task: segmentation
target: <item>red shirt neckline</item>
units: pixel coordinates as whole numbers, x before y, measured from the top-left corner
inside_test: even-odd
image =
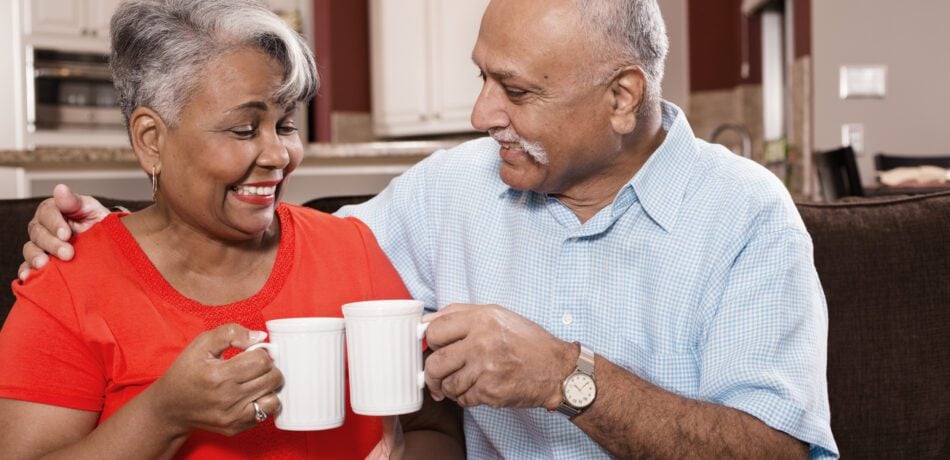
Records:
[[[185,296],[167,282],[119,218],[125,213],[113,213],[106,217],[101,223],[114,241],[122,256],[128,260],[142,279],[146,287],[164,301],[182,310],[203,318],[206,322],[217,323],[222,319],[251,314],[258,312],[271,303],[281,290],[288,277],[293,264],[295,233],[291,214],[284,204],[280,204],[276,209],[276,214],[279,220],[281,232],[277,252],[272,270],[263,287],[255,294],[243,300],[223,305],[207,305]]]

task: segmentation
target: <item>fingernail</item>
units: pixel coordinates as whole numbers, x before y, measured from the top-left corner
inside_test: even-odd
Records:
[[[63,241],[67,241],[69,236],[69,231],[68,233],[67,229],[60,227],[57,231],[57,237],[61,240]]]
[[[249,331],[248,335],[250,340],[255,343],[263,341],[267,336],[267,333],[263,331]]]
[[[30,271],[29,269],[26,269],[21,272],[20,272],[18,276],[21,282],[25,282],[27,279],[29,275]]]
[[[66,246],[59,248],[57,251],[58,258],[61,260],[67,260],[70,256],[71,258],[71,252]]]
[[[437,402],[439,402],[443,400],[444,399],[444,395],[438,394],[432,394],[432,399]]]
[[[43,256],[38,256],[32,260],[31,264],[33,267],[38,269],[41,268],[45,265],[48,260],[48,258]]]

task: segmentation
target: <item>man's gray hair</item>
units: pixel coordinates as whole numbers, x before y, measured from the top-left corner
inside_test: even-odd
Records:
[[[594,77],[598,84],[614,76],[614,72],[627,65],[639,65],[646,75],[647,85],[646,106],[654,106],[659,103],[666,56],[669,48],[669,43],[663,18],[656,0],[578,0],[578,6],[586,26],[593,36],[601,35],[604,46],[598,49],[596,57],[612,66],[608,75],[599,74]]]
[[[177,125],[181,110],[201,82],[205,67],[211,59],[243,46],[250,46],[274,58],[285,68],[283,81],[275,96],[281,105],[309,100],[320,85],[313,56],[302,37],[258,0],[124,0],[118,7],[111,20],[112,52],[110,62],[119,104],[127,123],[135,107],[145,106],[154,110],[171,126]]]

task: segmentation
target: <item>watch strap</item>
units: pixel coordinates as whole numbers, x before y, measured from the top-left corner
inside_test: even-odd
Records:
[[[594,378],[594,370],[595,356],[593,352],[582,344],[578,342],[580,348],[580,352],[575,369],[569,376],[579,372]],[[571,405],[563,400],[556,409],[557,412],[568,417],[570,419],[582,413],[586,408],[578,408]]]
[[[577,370],[592,377],[594,374],[595,356],[593,352],[584,345],[579,343],[580,348],[580,352],[576,366]]]

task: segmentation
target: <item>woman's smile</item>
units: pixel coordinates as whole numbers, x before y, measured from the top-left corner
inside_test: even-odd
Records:
[[[261,205],[270,205],[274,203],[276,199],[278,187],[281,181],[268,181],[266,182],[260,182],[240,184],[229,187],[230,194],[240,201],[252,204]]]

